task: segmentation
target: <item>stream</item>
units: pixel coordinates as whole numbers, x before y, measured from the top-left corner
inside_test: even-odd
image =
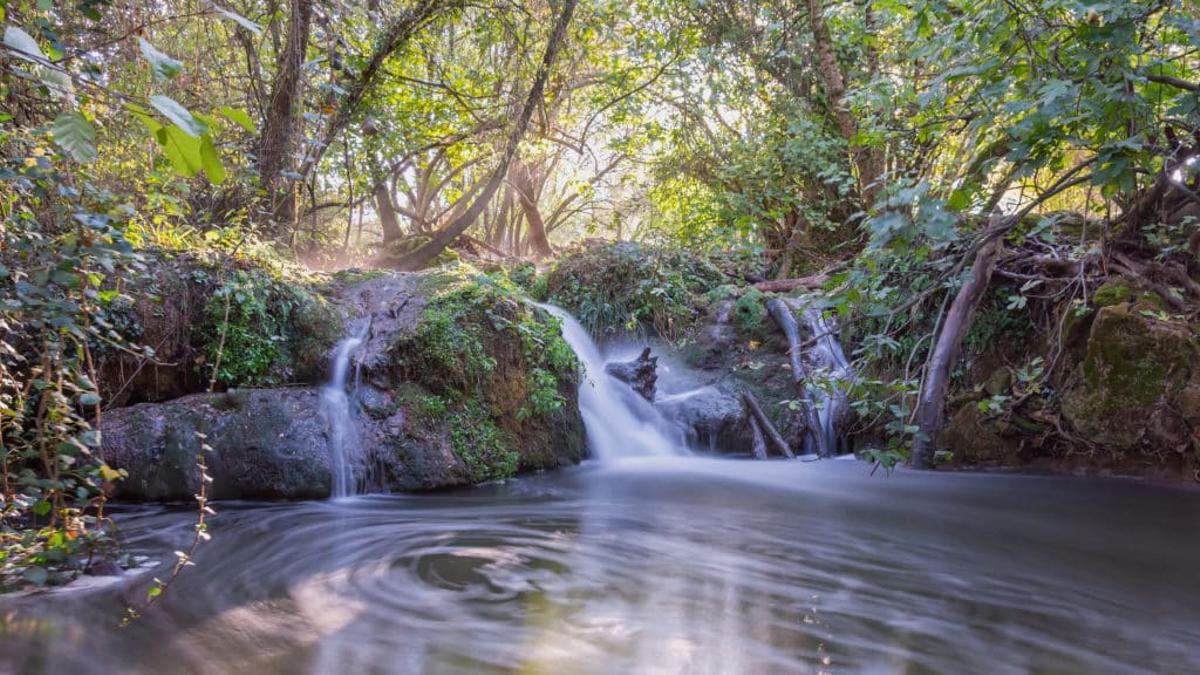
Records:
[[[579,400],[594,458],[581,466],[472,488],[419,495],[353,495],[352,461],[358,445],[347,390],[351,354],[366,335],[361,330],[339,344],[321,406],[334,430],[335,500],[286,503],[223,503],[210,523],[212,537],[156,607],[129,627],[118,627],[127,603],[141,601],[153,575],[164,576],[193,535],[194,511],[166,506],[119,506],[113,509],[131,553],[148,562],[121,578],[87,578],[65,589],[0,598],[0,673],[761,673],[1015,673],[1038,672],[1151,673],[1200,672],[1200,490],[1124,480],[900,471],[889,474],[853,460],[743,461],[693,456],[677,427],[623,383],[605,374],[602,352],[568,313],[545,306],[563,319],[563,331],[587,369]],[[820,447],[835,448],[832,420],[843,398],[813,396],[825,415]],[[840,348],[831,337],[819,366],[838,373]]]
[[[579,467],[466,490],[411,496],[364,496],[326,502],[220,504],[210,541],[157,607],[129,628],[119,628],[124,598],[142,597],[148,575],[97,588],[1,599],[4,633],[0,672],[39,673],[464,673],[468,672],[673,673],[798,672],[946,673],[989,672],[1183,673],[1200,671],[1200,491],[1121,480],[899,471],[887,476],[858,461],[763,462],[651,456]],[[121,508],[118,517],[132,551],[169,566],[171,553],[189,540],[193,513],[159,506]]]

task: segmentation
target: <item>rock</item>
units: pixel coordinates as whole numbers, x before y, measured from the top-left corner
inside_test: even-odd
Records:
[[[1010,465],[1018,463],[1022,446],[1022,436],[1018,431],[999,421],[985,417],[975,402],[967,402],[950,418],[941,435],[941,443],[952,453],[954,462],[971,465]]]
[[[247,266],[244,262],[225,256],[206,257],[148,250],[145,275],[132,277],[125,290],[131,300],[117,298],[108,318],[129,344],[138,347],[138,355],[101,344],[95,352],[102,396],[107,407],[164,401],[207,390],[224,318],[224,298],[232,298],[222,360],[223,377],[217,386],[255,387],[318,382],[324,377],[328,352],[342,333],[343,316],[337,307],[327,301],[316,286],[297,280],[283,280],[272,272]],[[153,350],[153,361],[139,356],[141,347]],[[237,289],[232,295],[222,294],[222,290]]]
[[[606,372],[617,379],[628,384],[637,392],[647,400],[653,402],[655,397],[657,376],[657,357],[652,357],[650,347],[646,347],[638,357],[630,361],[609,363],[605,367]]]
[[[1063,400],[1063,415],[1074,428],[1098,445],[1115,452],[1128,452],[1143,448],[1156,454],[1164,450],[1193,449],[1194,443],[1187,417],[1197,417],[1195,405],[1188,407],[1200,385],[1200,341],[1188,325],[1177,321],[1166,321],[1142,314],[1139,304],[1122,303],[1100,308],[1091,327],[1084,359],[1068,383]]]
[[[690,391],[660,398],[655,404],[666,417],[677,422],[694,433],[701,447],[707,446],[715,451],[726,453],[745,453],[751,450],[753,443],[752,431],[746,422],[744,409],[738,395],[715,386],[707,386]]]
[[[722,299],[714,302],[707,307],[701,324],[696,331],[696,342],[689,348],[688,361],[697,367],[709,370],[714,370],[726,365],[737,344],[737,334],[732,322],[734,310],[734,300]]]
[[[362,492],[379,492],[459,486],[577,463],[585,454],[583,422],[578,409],[579,364],[548,314],[518,299],[512,292],[467,269],[426,273],[382,275],[348,288],[338,299],[356,327],[370,326],[366,341],[352,357],[356,370],[350,412],[362,445],[353,469]],[[330,427],[322,413],[319,388],[236,389],[225,393],[190,395],[170,401],[108,411],[102,425],[107,462],[130,473],[128,479],[116,483],[116,497],[134,500],[189,501],[200,486],[196,460],[202,432],[214,450],[208,458],[214,498],[320,498],[331,492]]]
[[[201,486],[196,460],[202,442],[215,449],[206,459],[209,473],[213,478],[212,497],[218,499],[257,498],[312,498],[328,496],[330,488],[330,456],[327,425],[319,413],[319,392],[314,389],[237,390],[225,393],[192,395],[164,403],[148,403],[106,412],[101,427],[106,461],[113,467],[126,470],[129,477],[115,483],[115,497],[123,499],[157,501],[189,501]],[[197,432],[205,434],[207,439],[199,439]]]

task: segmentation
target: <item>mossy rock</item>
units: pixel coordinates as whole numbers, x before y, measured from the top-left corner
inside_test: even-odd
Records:
[[[570,311],[596,337],[629,335],[662,337],[673,342],[681,340],[699,318],[704,302],[701,296],[724,283],[727,278],[710,261],[689,251],[628,242],[590,241],[559,259],[546,276],[545,293],[549,301]]]
[[[146,274],[124,289],[132,300],[116,306],[114,325],[128,342],[153,349],[154,363],[121,351],[98,349],[101,386],[106,403],[117,406],[169,400],[207,390],[220,351],[220,370],[215,384],[224,388],[316,383],[326,376],[328,352],[343,333],[344,311],[325,296],[319,278],[289,276],[246,260],[224,255],[146,253]]]
[[[558,319],[524,301],[520,292],[504,275],[486,276],[465,265],[422,274],[416,287],[426,302],[416,326],[398,334],[389,348],[386,372],[372,373],[375,386],[393,390],[409,412],[430,423],[427,435],[442,435],[451,451],[465,464],[472,482],[508,477],[519,471],[546,469],[579,461],[584,455],[583,428],[578,406],[579,363],[569,345],[562,339]]]
[[[767,324],[768,316],[765,304],[769,296],[753,288],[748,288],[738,299],[734,304],[733,313],[734,323],[741,333],[748,337],[761,339],[766,335],[768,328]]]
[[[952,453],[954,463],[970,465],[1012,465],[1019,462],[1022,446],[1022,438],[1018,429],[986,417],[975,402],[968,402],[957,410],[947,423],[941,435],[941,445]]]
[[[1126,279],[1114,277],[1109,279],[1096,290],[1093,295],[1093,302],[1096,307],[1105,307],[1127,302],[1133,299],[1136,290]]]
[[[1185,324],[1159,320],[1141,314],[1137,304],[1122,303],[1101,308],[1092,324],[1085,356],[1064,396],[1063,412],[1073,426],[1098,444],[1117,451],[1132,450],[1144,440],[1152,441],[1151,429],[1164,410],[1178,406],[1180,397],[1192,381],[1200,377],[1200,346],[1192,329]]]

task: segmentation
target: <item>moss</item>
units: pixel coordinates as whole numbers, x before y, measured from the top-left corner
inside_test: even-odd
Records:
[[[228,387],[274,385],[296,380],[298,373],[312,379],[321,370],[328,350],[336,341],[341,329],[341,315],[327,300],[302,286],[275,279],[256,270],[236,270],[224,277],[207,298],[203,312],[204,324],[200,334],[200,346],[209,367],[220,365],[216,380]]]
[[[469,401],[450,417],[450,430],[451,448],[467,467],[472,482],[505,479],[515,475],[519,465],[519,455],[512,447],[512,443],[495,423],[489,414],[476,401]]]
[[[744,333],[751,335],[756,335],[763,332],[767,316],[765,303],[769,296],[751,287],[734,303],[734,323]]]
[[[942,445],[953,453],[954,461],[966,464],[996,464],[1011,465],[1018,461],[1021,448],[1021,436],[1010,433],[1004,424],[986,418],[975,403],[967,403],[954,413],[947,423],[941,437]]]
[[[1134,294],[1134,289],[1126,280],[1114,277],[1109,279],[1096,290],[1093,295],[1093,303],[1098,307],[1106,307],[1130,301]]]
[[[1128,448],[1136,445],[1159,403],[1177,398],[1189,381],[1192,369],[1200,367],[1200,348],[1189,327],[1154,320],[1137,312],[1135,306],[1124,303],[1102,308],[1094,321],[1088,341],[1086,357],[1081,366],[1077,381],[1064,398],[1064,412],[1075,426],[1099,443],[1117,448]]]
[[[711,305],[720,301],[736,297],[740,291],[739,287],[733,284],[723,284],[706,292],[703,297],[703,301],[705,305]]]
[[[574,431],[577,411],[568,409],[578,384],[578,361],[563,337],[558,319],[522,300],[522,293],[504,273],[481,274],[466,264],[425,275],[419,283],[428,301],[414,330],[400,336],[390,351],[398,381],[412,383],[419,390],[401,393],[404,403],[417,424],[433,429],[450,417],[451,448],[467,463],[474,481],[501,478],[516,472],[518,464],[532,468],[554,465],[558,455],[548,451],[556,425]],[[521,438],[522,453],[512,452],[511,438]]]

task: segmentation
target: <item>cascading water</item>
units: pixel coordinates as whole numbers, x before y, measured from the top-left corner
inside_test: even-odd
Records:
[[[844,417],[848,403],[847,393],[838,383],[852,378],[852,369],[836,336],[836,329],[821,309],[812,305],[801,308],[800,317],[811,337],[804,355],[811,365],[809,373],[819,373],[832,387],[816,386],[810,387],[811,402],[816,412],[817,427],[812,433],[816,453],[823,457],[834,456],[838,450],[838,424]]]
[[[369,323],[363,322],[352,335],[340,341],[335,350],[329,380],[321,391],[321,409],[330,430],[330,459],[332,479],[331,496],[335,498],[355,495],[357,483],[353,467],[355,461],[361,453],[360,440],[350,411],[350,398],[346,390],[350,361],[353,352],[361,346],[369,328]]]
[[[585,369],[579,395],[580,410],[585,424],[589,446],[594,456],[602,460],[635,456],[689,455],[686,447],[686,436],[681,428],[667,420],[654,405],[605,372],[605,361],[598,347],[580,323],[566,311],[556,306],[539,304],[537,305],[562,321],[562,337],[572,347]]]

